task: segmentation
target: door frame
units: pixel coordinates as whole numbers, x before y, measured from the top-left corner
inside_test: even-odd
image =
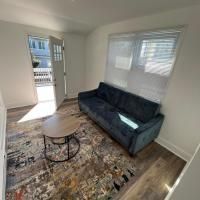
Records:
[[[47,39],[49,40],[49,36],[47,35],[36,33],[26,33],[25,36],[25,40],[27,51],[27,55],[29,60],[30,66],[29,68],[32,79],[32,86],[34,94],[34,98],[35,104],[38,104],[39,100],[38,99],[37,90],[36,88],[34,75],[33,71],[32,60],[30,51],[29,42],[29,36],[38,38]],[[53,67],[52,68],[52,73],[54,77]],[[55,96],[55,90],[54,92],[54,98]],[[50,50],[50,46],[49,44],[49,48]]]
[[[25,36],[25,41],[27,50],[27,54],[29,61],[30,65],[29,69],[31,77],[32,77],[32,82],[31,80],[34,94],[34,98],[36,98],[34,100],[36,105],[38,102],[38,98],[35,82],[33,70],[32,61],[29,45],[29,36],[33,36],[32,34],[28,33],[26,33]]]

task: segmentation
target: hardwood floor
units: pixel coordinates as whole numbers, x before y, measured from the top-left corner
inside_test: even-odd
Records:
[[[129,200],[163,200],[166,196],[180,174],[186,163],[186,162],[172,153],[155,142],[150,143],[147,147],[137,154],[136,158],[134,158],[136,162],[136,167],[137,165],[142,170],[140,175],[138,175],[138,179],[134,185],[133,185],[119,197],[116,199]]]
[[[137,181],[132,185],[130,180],[129,187],[124,187],[118,196],[114,197],[114,199],[133,200],[160,200],[164,199],[178,177],[186,163],[180,158],[175,155],[160,145],[155,142],[153,142],[137,154],[133,159],[135,160],[135,164],[140,170],[136,177]],[[31,106],[26,107],[8,110],[8,122],[16,122],[32,108]],[[68,106],[77,102],[68,101],[63,103],[60,109]]]

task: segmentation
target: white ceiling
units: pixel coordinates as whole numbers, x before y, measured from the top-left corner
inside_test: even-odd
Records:
[[[19,23],[32,25],[56,30],[61,31],[78,31],[85,32],[89,31],[98,26],[115,22],[135,17],[143,16],[151,14],[174,9],[188,6],[193,5],[200,2],[200,0],[0,0],[0,19]]]

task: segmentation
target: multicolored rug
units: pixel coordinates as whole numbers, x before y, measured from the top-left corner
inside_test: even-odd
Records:
[[[99,127],[84,114],[79,111],[77,104],[68,104],[70,105],[61,107],[58,113],[65,115],[74,115],[80,120],[81,125],[76,134],[80,141],[80,151],[76,156],[67,162],[59,163],[55,163],[48,161],[44,158],[44,148],[42,132],[43,123],[46,118],[19,123],[15,122],[9,122],[7,127],[8,137],[8,147],[7,194],[7,200],[42,200],[46,199],[59,200],[65,200],[78,199],[82,200],[87,199],[115,199],[121,191],[136,180],[136,175],[138,171],[134,165],[134,161],[122,147],[113,140]]]

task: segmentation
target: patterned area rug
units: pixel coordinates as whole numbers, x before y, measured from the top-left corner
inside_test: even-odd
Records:
[[[113,199],[117,198],[117,195],[136,180],[136,175],[138,171],[135,166],[133,160],[123,148],[113,140],[99,127],[84,114],[79,111],[77,104],[70,104],[67,106],[61,107],[58,113],[66,116],[73,115],[80,119],[81,125],[76,134],[80,141],[80,151],[76,156],[67,162],[59,163],[55,163],[48,161],[44,158],[44,148],[42,132],[43,123],[46,118],[19,123],[15,122],[9,122],[7,127],[8,135],[8,160],[7,183],[7,200],[29,200],[50,199],[54,200],[87,199]]]

